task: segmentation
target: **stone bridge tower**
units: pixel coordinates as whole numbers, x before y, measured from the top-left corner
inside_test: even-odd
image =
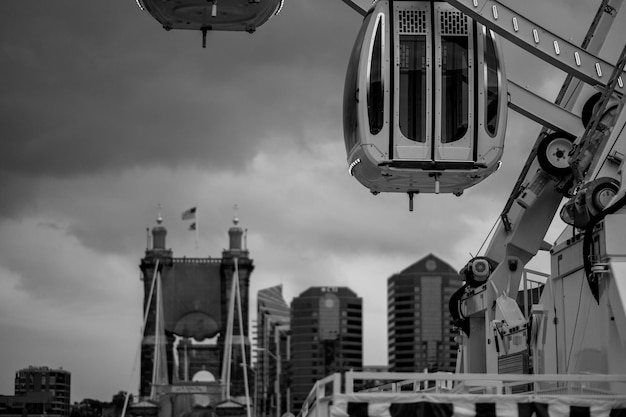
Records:
[[[141,350],[140,397],[147,398],[151,396],[157,340],[165,353],[168,383],[159,385],[184,386],[200,373],[205,377],[204,381],[214,379],[216,387],[220,382],[224,357],[231,286],[237,261],[241,302],[244,324],[241,330],[236,314],[234,320],[231,377],[230,396],[234,398],[243,397],[245,392],[242,362],[241,333],[245,344],[246,363],[250,364],[250,345],[248,333],[249,280],[254,267],[253,262],[245,245],[244,231],[239,227],[237,217],[229,231],[230,247],[222,251],[222,258],[178,258],[173,256],[173,251],[165,246],[167,232],[159,215],[156,226],[152,228],[151,235],[152,245],[149,244],[140,266],[144,289],[143,312],[148,311]],[[161,326],[157,326],[158,285],[153,285],[153,280],[160,275]],[[214,407],[217,398],[214,394],[211,402]],[[157,336],[157,327],[162,330],[163,335]],[[155,295],[150,299],[151,292]]]

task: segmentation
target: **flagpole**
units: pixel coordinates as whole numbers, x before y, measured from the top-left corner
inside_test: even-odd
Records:
[[[187,220],[191,220],[193,221],[187,230],[193,230],[195,233],[195,240],[196,256],[199,256],[199,215],[197,210],[197,206],[195,206],[183,212],[181,217],[183,221]]]
[[[200,213],[196,212],[196,217],[195,222],[196,220],[195,235],[195,240],[196,256],[199,257],[199,214]]]

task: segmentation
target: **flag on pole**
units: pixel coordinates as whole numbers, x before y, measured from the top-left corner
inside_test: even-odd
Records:
[[[187,210],[182,213],[182,220],[191,220],[196,219],[196,207],[193,207]]]
[[[188,231],[194,231],[195,235],[196,251],[198,251],[198,245],[199,235],[198,237],[199,231],[198,232],[199,219],[197,213],[197,207],[195,206],[187,210],[182,213],[182,220],[194,220],[188,227]]]

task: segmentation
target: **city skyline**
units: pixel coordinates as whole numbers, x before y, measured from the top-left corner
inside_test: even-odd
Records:
[[[386,342],[376,331],[386,325],[386,279],[428,253],[436,253],[458,270],[479,251],[502,208],[538,133],[539,126],[510,111],[502,169],[460,197],[445,195],[416,195],[411,213],[406,194],[372,195],[348,174],[342,128],[342,98],[347,62],[363,18],[339,0],[287,0],[282,12],[253,33],[209,33],[205,50],[199,32],[166,31],[132,0],[116,2],[35,1],[5,0],[0,3],[0,130],[5,146],[0,158],[0,361],[0,393],[10,393],[14,382],[12,371],[31,364],[63,368],[72,371],[72,400],[87,398],[108,399],[121,390],[138,391],[138,369],[132,370],[140,338],[142,286],[138,264],[146,248],[146,228],[152,227],[160,209],[175,257],[217,257],[228,244],[227,231],[235,215],[247,233],[247,246],[256,266],[249,293],[282,283],[287,301],[314,285],[351,287],[363,300],[363,354],[366,365],[386,362]],[[600,2],[555,0],[548,1],[508,2],[560,35],[580,43]],[[508,78],[549,99],[555,98],[565,75],[507,44],[504,51]],[[194,232],[180,215],[191,207],[197,207],[198,221]],[[624,26],[610,34],[606,49],[623,43]],[[542,252],[529,267],[547,272],[548,254]],[[552,243],[563,228],[559,219],[544,240]],[[607,52],[601,55],[611,62],[616,54]]]

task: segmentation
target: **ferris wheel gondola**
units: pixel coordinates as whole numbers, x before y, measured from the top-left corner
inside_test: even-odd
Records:
[[[207,31],[243,31],[251,33],[266,22],[273,16],[278,14],[282,8],[284,0],[141,0],[135,0],[140,8],[146,10],[167,30],[175,29],[198,30],[203,33],[203,46],[205,46],[206,35]]]
[[[495,34],[445,2],[385,0],[376,2],[366,15],[355,43],[348,67],[344,93],[344,136],[350,173],[373,193],[386,192],[427,193],[453,193],[459,196],[466,189],[484,180],[499,167],[504,148],[507,114],[506,80],[501,49]]]

